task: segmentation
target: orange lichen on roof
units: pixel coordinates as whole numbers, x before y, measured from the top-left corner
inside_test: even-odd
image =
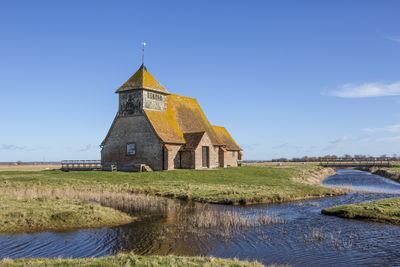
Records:
[[[181,132],[184,133],[202,132],[202,131],[206,132],[211,141],[213,145],[223,145],[223,143],[214,131],[211,125],[200,106],[196,99],[188,97],[171,94],[167,96],[167,111],[168,117],[174,119],[177,123]]]
[[[176,143],[177,137],[179,135],[182,141],[178,143],[185,143],[184,133],[206,132],[210,139],[213,145],[224,145],[223,143],[214,131],[212,127],[201,108],[196,99],[188,97],[171,94],[167,96],[167,111],[165,112],[145,109],[145,112],[157,133],[165,143]]]
[[[214,130],[225,145],[227,150],[242,150],[236,143],[225,127],[219,126],[212,126]]]
[[[176,143],[181,144],[185,143],[183,136],[177,124],[174,120],[169,118],[166,112],[144,109],[146,115],[153,127],[155,131],[162,141],[166,143]]]
[[[117,93],[137,89],[147,89],[167,94],[169,94],[169,93],[154,77],[147,69],[144,65],[141,65],[137,72],[126,81],[116,92]]]

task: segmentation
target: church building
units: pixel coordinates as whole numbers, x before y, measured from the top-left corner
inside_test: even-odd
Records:
[[[239,165],[242,159],[242,150],[224,127],[211,125],[196,99],[169,93],[153,76],[143,64],[138,71],[115,92],[119,94],[119,109],[105,139],[101,145],[101,160],[103,169],[108,170],[115,168],[122,171],[138,171],[144,168],[155,170],[190,169],[198,169],[235,166]]]

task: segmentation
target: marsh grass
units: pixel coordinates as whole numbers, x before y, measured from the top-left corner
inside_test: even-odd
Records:
[[[319,168],[314,167],[296,167],[286,168],[264,167],[247,167],[206,170],[177,170],[165,172],[131,173],[122,172],[80,171],[63,172],[59,171],[24,172],[0,172],[0,184],[2,188],[12,188],[16,189],[37,187],[44,189],[65,190],[72,189],[82,191],[121,193],[125,192],[132,193],[137,193],[209,203],[226,204],[234,204],[279,203],[304,199],[346,194],[343,190],[307,183],[305,177],[321,172],[325,172],[323,168]],[[328,177],[328,173],[320,177]]]
[[[351,219],[356,219],[377,222],[387,223],[391,224],[400,225],[400,198],[390,198],[376,201],[366,202],[337,206],[330,208],[323,209],[322,213],[326,215],[331,215]]]
[[[46,266],[50,267],[57,266],[79,266],[83,267],[94,266],[108,266],[112,267],[121,266],[152,266],[156,267],[161,266],[174,266],[178,267],[195,266],[204,266],[215,267],[219,266],[226,267],[230,266],[245,267],[260,267],[265,266],[256,261],[252,262],[246,261],[242,261],[235,259],[220,259],[212,257],[191,257],[169,256],[140,256],[132,254],[117,254],[119,255],[99,258],[64,259],[59,258],[57,259],[47,259],[43,258],[35,259],[21,259],[17,260],[5,259],[0,262],[0,267],[11,266],[19,267],[20,266],[29,266],[33,267],[42,266]]]
[[[0,233],[29,233],[45,231],[61,231],[88,228],[94,228],[124,224],[131,222],[134,218],[122,212],[110,208],[97,206],[91,203],[84,201],[55,198],[51,198],[44,196],[38,196],[30,198],[23,196],[12,196],[2,195],[0,198]]]
[[[206,206],[200,210],[188,216],[188,212],[181,211],[180,217],[184,216],[183,220],[185,225],[192,230],[205,229],[214,229],[219,230],[219,232],[229,236],[239,231],[248,230],[276,223],[284,223],[283,219],[267,215],[267,214],[259,212],[253,212],[249,215],[244,215],[232,210],[220,209],[217,210],[212,207]]]
[[[124,192],[110,192],[88,191],[77,190],[73,188],[59,189],[54,189],[43,187],[33,187],[29,188],[0,188],[0,194],[18,197],[26,197],[32,199],[45,196],[48,197],[70,199],[76,199],[86,201],[90,201],[99,203],[104,206],[124,211],[128,211],[132,213],[141,213],[164,212],[168,210],[168,203],[167,199],[160,199],[152,196],[141,194],[135,194]]]
[[[244,215],[227,207],[217,207],[213,205],[197,203],[190,203],[162,198],[141,194],[83,191],[71,189],[62,190],[56,189],[34,188],[10,189],[0,189],[0,194],[11,196],[18,198],[39,199],[44,197],[51,198],[74,199],[99,203],[104,206],[119,210],[130,214],[135,217],[155,215],[165,217],[174,217],[178,228],[183,232],[202,234],[206,231],[211,229],[216,234],[228,237],[232,236],[237,231],[251,229],[275,223],[284,223],[283,219],[278,218],[259,212],[254,211]]]
[[[303,241],[304,245],[321,246],[325,247],[329,246],[338,251],[347,249],[351,249],[358,238],[358,236],[352,233],[346,235],[342,235],[342,231],[340,228],[336,230],[332,231],[327,231],[322,227],[309,227],[307,232],[302,234],[298,239]]]
[[[312,229],[311,235],[312,239],[318,241],[322,241],[326,239],[325,234],[323,232],[322,228],[316,228]]]

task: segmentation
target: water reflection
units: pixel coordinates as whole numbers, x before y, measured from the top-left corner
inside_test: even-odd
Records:
[[[154,254],[197,255],[258,260],[266,264],[276,263],[297,266],[335,266],[366,265],[371,266],[400,265],[400,254],[398,253],[400,228],[396,226],[348,220],[320,214],[323,208],[344,204],[399,196],[399,185],[381,177],[353,170],[340,170],[338,174],[327,179],[326,183],[330,185],[350,184],[356,188],[369,188],[378,193],[351,193],[345,196],[295,202],[287,204],[245,207],[232,207],[175,202],[162,212],[155,212],[150,216],[142,216],[140,220],[124,226],[64,233],[48,233],[25,235],[0,236],[0,258],[39,257],[95,257],[115,254],[123,251],[146,255]],[[204,216],[203,209],[228,212],[232,211],[248,219],[265,215],[283,219],[267,224],[261,224],[255,227],[241,227],[233,228],[225,227],[222,220],[217,220],[219,225],[214,228],[206,228],[198,219],[193,228],[193,221],[188,220],[194,216]]]
[[[370,174],[370,173],[357,170],[349,170],[343,169],[338,171],[337,175],[334,175],[324,180],[323,184],[328,186],[343,187],[349,187],[358,190],[371,192],[382,193],[393,193],[400,194],[400,184],[389,179],[379,176]]]

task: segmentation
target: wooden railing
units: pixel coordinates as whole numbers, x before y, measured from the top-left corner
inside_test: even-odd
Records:
[[[321,159],[320,161],[320,165],[326,167],[389,167],[391,166],[390,159],[388,158],[337,158],[335,159]]]
[[[65,171],[72,170],[101,170],[102,168],[101,161],[99,160],[62,160],[61,163],[61,170]]]

